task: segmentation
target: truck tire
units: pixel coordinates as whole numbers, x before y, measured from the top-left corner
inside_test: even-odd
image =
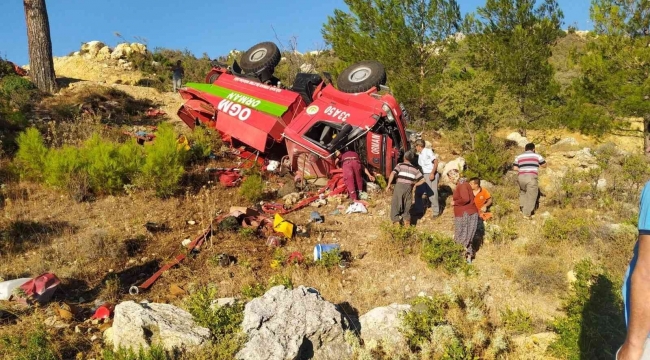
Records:
[[[380,63],[376,61],[361,61],[350,66],[343,71],[339,76],[337,80],[338,89],[343,92],[348,93],[359,93],[367,91],[373,88],[386,83],[386,72],[384,66]]]
[[[243,69],[245,73],[256,73],[267,68],[273,70],[279,63],[281,59],[281,54],[277,45],[272,42],[263,42],[253,46],[242,55],[239,65]]]

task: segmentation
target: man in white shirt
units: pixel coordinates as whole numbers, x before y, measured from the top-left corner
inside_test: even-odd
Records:
[[[440,208],[438,198],[438,187],[439,175],[437,171],[438,165],[438,160],[432,149],[426,148],[424,139],[419,139],[415,141],[415,146],[418,153],[418,163],[424,176],[425,183],[417,187],[415,195],[415,209],[416,213],[424,214],[426,211],[423,206],[422,195],[426,193],[431,204],[433,218],[437,218],[440,214]]]

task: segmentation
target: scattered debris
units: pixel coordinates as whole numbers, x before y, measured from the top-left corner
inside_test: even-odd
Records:
[[[52,273],[44,273],[20,285],[18,289],[14,290],[14,295],[11,299],[23,304],[30,305],[36,302],[40,304],[45,304],[50,300],[60,284],[60,280]]]
[[[220,298],[212,301],[211,304],[211,308],[214,310],[221,307],[232,306],[233,306],[237,303],[237,299],[233,297],[230,297],[226,298]]]
[[[187,292],[178,285],[176,284],[171,284],[170,287],[170,294],[175,297],[182,296],[186,294]]]
[[[144,226],[148,231],[153,233],[160,232],[164,232],[169,230],[169,229],[166,224],[163,223],[147,222]]]
[[[321,215],[316,211],[312,211],[310,214],[310,222],[319,223],[323,223],[324,220],[323,219]]]
[[[345,212],[345,214],[358,213],[364,213],[364,214],[368,212],[366,208],[363,203],[359,202],[354,202],[349,206]]]
[[[11,297],[15,289],[19,288],[22,285],[31,280],[31,278],[21,278],[17,279],[0,282],[0,300],[10,300]]]

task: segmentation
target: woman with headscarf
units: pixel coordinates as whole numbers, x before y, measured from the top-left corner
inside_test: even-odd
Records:
[[[452,204],[454,208],[454,212],[455,220],[454,219],[455,229],[454,240],[465,247],[466,251],[466,260],[470,264],[474,255],[473,244],[473,240],[477,229],[479,216],[478,211],[474,202],[474,196],[472,188],[465,178],[459,177],[456,183],[456,187],[454,190]]]

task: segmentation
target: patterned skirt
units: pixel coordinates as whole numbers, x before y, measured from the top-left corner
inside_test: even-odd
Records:
[[[479,216],[477,212],[471,215],[464,213],[462,217],[455,217],[454,224],[455,222],[455,231],[454,240],[465,247],[467,251],[467,253],[473,256],[474,252],[472,242],[477,230]]]

